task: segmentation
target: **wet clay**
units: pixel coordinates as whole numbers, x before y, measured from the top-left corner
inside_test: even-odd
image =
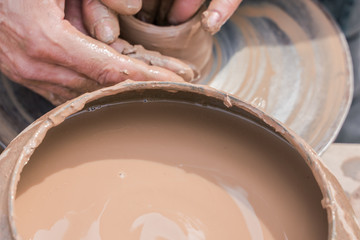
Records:
[[[351,60],[346,56],[347,46],[341,34],[315,1],[261,1],[245,0],[223,28],[215,41],[215,55],[219,56],[215,60],[217,68],[212,79],[207,82],[199,82],[234,95],[271,115],[292,129],[314,147],[317,153],[321,153],[335,138],[344,120],[352,99],[352,89]]]
[[[205,63],[209,58],[213,62],[210,72],[206,72],[196,83],[207,85],[234,95],[271,115],[292,129],[303,138],[315,149],[317,153],[321,153],[335,138],[344,120],[350,105],[352,97],[352,74],[351,61],[346,41],[335,25],[323,11],[316,2],[304,0],[297,1],[277,0],[279,1],[253,0],[244,0],[234,14],[213,39],[213,46],[208,38],[209,34],[201,33],[201,27],[195,19],[201,19],[199,15],[183,25],[172,27],[160,27],[142,22],[132,17],[121,16],[121,36],[133,43],[141,44],[147,49],[155,50],[167,55],[177,57],[188,61],[196,65],[197,60],[190,59],[198,55],[201,63]],[[176,29],[190,28],[191,21],[193,25],[200,28],[193,36],[191,29],[186,35]],[[187,42],[190,48],[182,47]],[[199,40],[195,39],[195,34],[199,34]],[[180,51],[171,51],[175,47]],[[207,54],[212,54],[208,59]]]
[[[322,195],[310,171],[301,157],[283,140],[254,123],[218,109],[185,103],[173,102],[141,102],[118,104],[80,113],[68,119],[56,128],[51,129],[22,172],[15,201],[15,222],[19,234],[25,239],[136,239],[144,240],[163,239],[315,239],[327,239],[327,219],[325,210],[321,206]]]
[[[211,69],[213,58],[212,53],[213,39],[210,33],[204,30],[201,25],[201,14],[204,9],[202,8],[197,14],[188,21],[182,24],[174,26],[158,26],[144,22],[132,16],[120,16],[119,18],[121,29],[121,37],[133,44],[137,44],[141,45],[146,49],[159,52],[164,55],[177,58],[192,66],[195,74],[194,81],[199,81],[208,75]]]

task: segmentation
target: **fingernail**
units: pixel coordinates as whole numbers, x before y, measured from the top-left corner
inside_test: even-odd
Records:
[[[141,1],[137,0],[128,0],[127,3],[127,7],[130,9],[140,9],[141,7]]]
[[[210,32],[212,34],[216,33],[220,28],[221,26],[220,17],[221,17],[219,13],[217,11],[209,10],[202,13],[202,24],[205,30]]]
[[[115,39],[114,32],[112,28],[109,25],[105,24],[97,24],[95,27],[95,37],[99,40],[105,43],[112,43]]]

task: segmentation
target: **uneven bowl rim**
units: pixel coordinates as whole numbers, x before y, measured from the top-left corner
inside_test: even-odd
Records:
[[[175,91],[180,91],[189,92],[217,99],[223,101],[226,107],[230,107],[234,106],[243,110],[257,118],[268,127],[271,128],[285,140],[289,142],[297,151],[305,161],[312,172],[319,186],[323,196],[322,204],[327,212],[329,228],[328,233],[328,240],[348,239],[352,239],[356,240],[360,234],[360,230],[354,213],[349,202],[346,197],[344,192],[336,179],[324,165],[313,149],[303,140],[292,131],[276,120],[265,113],[249,104],[242,101],[235,97],[221,91],[205,86],[195,85],[187,83],[159,82],[134,82],[129,80],[119,84],[89,93],[86,93],[57,107],[33,123],[14,139],[8,148],[16,144],[17,139],[33,128],[38,128],[35,134],[32,135],[23,148],[10,177],[8,201],[8,221],[13,239],[19,239],[17,234],[15,222],[13,217],[14,203],[17,183],[20,177],[20,173],[25,164],[36,148],[44,138],[49,129],[60,124],[69,116],[83,109],[85,104],[104,97],[119,94],[130,91],[139,90],[137,91],[156,89],[170,92]]]

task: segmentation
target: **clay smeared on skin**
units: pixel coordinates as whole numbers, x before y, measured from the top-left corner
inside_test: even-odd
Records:
[[[198,13],[187,22],[174,26],[158,26],[144,22],[132,16],[120,16],[121,33],[121,37],[133,44],[141,45],[146,49],[159,52],[164,55],[177,58],[191,65],[195,73],[195,81],[199,81],[207,76],[210,72],[213,59],[212,52],[213,39],[210,33],[204,30],[201,25],[201,14],[204,9],[200,9]]]
[[[145,49],[142,45],[131,45],[126,40],[118,39],[115,43],[111,44],[112,47],[122,54],[142,61],[150,65],[152,65],[165,68],[169,70],[174,72],[185,80],[185,81],[190,82],[194,79],[194,73],[190,66],[186,64],[179,60],[172,57],[168,57],[163,55],[158,52]]]

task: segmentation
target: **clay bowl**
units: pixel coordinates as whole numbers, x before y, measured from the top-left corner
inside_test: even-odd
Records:
[[[16,137],[0,156],[0,239],[4,240],[19,239],[13,217],[14,199],[18,180],[25,163],[29,160],[34,151],[46,135],[48,130],[62,123],[69,116],[85,109],[105,104],[133,100],[149,99],[164,100],[174,100],[213,106],[240,116],[256,123],[275,134],[292,146],[305,162],[304,167],[310,169],[313,177],[321,192],[323,199],[321,203],[326,210],[328,221],[328,240],[357,239],[360,233],[352,208],[336,178],[332,175],[309,145],[290,130],[263,112],[232,96],[211,88],[182,83],[156,82],[138,82],[126,81],[126,82],[90,93],[85,94],[54,109],[37,120]]]
[[[194,69],[195,77],[192,82],[199,82],[202,80],[207,78],[210,73],[213,63],[213,55],[212,51],[213,45],[213,37],[201,27],[201,14],[206,9],[204,5],[190,20],[180,25],[162,26],[153,25],[142,21],[133,16],[126,16],[120,15],[119,20],[121,27],[121,37],[133,44],[140,44],[146,49],[156,51],[168,56],[177,58],[189,64]]]

